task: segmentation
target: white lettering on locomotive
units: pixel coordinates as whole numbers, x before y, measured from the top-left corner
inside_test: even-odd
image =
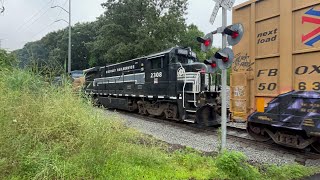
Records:
[[[129,65],[131,66],[127,66],[113,69],[107,70],[106,73],[107,74],[111,73],[124,71],[131,70],[135,69],[135,65]]]
[[[155,73],[151,73],[151,78],[161,78],[162,76],[162,72],[153,72]]]

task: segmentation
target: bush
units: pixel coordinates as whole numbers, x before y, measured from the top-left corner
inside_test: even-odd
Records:
[[[193,161],[187,161],[183,164],[178,163],[181,156],[167,153],[166,146],[162,145],[152,138],[148,138],[131,129],[126,128],[117,116],[106,116],[103,110],[94,109],[88,100],[79,97],[72,93],[71,84],[60,87],[55,87],[43,82],[41,77],[27,71],[14,70],[10,71],[0,71],[0,91],[1,95],[0,100],[0,124],[1,128],[0,135],[0,179],[58,179],[62,178],[71,179],[86,179],[99,178],[122,179],[139,179],[143,178],[150,179],[186,179],[193,177],[207,179],[214,176],[211,172],[213,159],[205,158],[198,154],[189,154],[182,158],[191,158]]]
[[[8,54],[5,50],[1,49],[0,50],[0,66],[2,69],[6,68],[10,68],[18,65],[18,61],[17,60],[13,54]]]
[[[228,178],[233,179],[243,179],[248,180],[253,179],[253,180],[262,178],[258,170],[247,162],[246,156],[242,153],[233,151],[225,151],[225,152],[219,155],[216,159],[216,166],[227,175]]]
[[[320,169],[318,168],[312,167],[314,168],[307,168],[301,165],[296,164],[294,165],[285,165],[280,168],[274,165],[268,166],[265,173],[267,179],[281,180],[294,179],[300,179],[307,176],[314,174],[314,172],[320,172]]]

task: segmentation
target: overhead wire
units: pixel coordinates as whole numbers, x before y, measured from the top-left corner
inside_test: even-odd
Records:
[[[51,24],[47,25],[42,29],[31,37],[31,39],[35,38],[35,37],[50,27],[55,23],[57,22],[52,22]]]
[[[49,11],[51,7],[50,4],[51,2],[51,6],[53,4],[54,0],[50,0],[43,6],[42,7],[42,8],[34,14],[25,22],[20,26],[19,27],[17,30],[19,32],[21,31],[19,30],[25,31],[27,30],[44,15]],[[28,25],[28,23],[30,23],[31,21],[31,24]],[[49,8],[48,6],[49,4]],[[37,19],[34,19],[35,18]]]
[[[34,38],[41,33],[46,30],[54,24],[57,22],[55,21],[53,22],[48,25],[47,25],[38,32],[31,37],[32,40]],[[56,20],[61,14],[62,10],[60,10],[60,11],[56,17]],[[68,0],[67,0],[63,3],[63,7],[67,4]]]
[[[58,15],[57,14],[57,18],[60,16],[63,10],[61,8],[60,11]],[[63,3],[62,7],[64,7],[67,3],[69,0],[67,0]]]
[[[0,10],[0,14],[4,14],[5,10],[4,4],[5,2],[5,0],[1,0],[0,2],[1,2]]]

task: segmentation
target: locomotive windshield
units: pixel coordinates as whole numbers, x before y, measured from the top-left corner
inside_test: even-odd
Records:
[[[181,55],[177,55],[177,61],[183,64],[188,64],[192,63],[197,62],[197,59],[193,57],[189,57]]]
[[[171,56],[171,61],[172,63],[176,63],[178,62],[184,64],[190,64],[195,62],[199,62],[198,61],[196,57],[196,54],[190,50],[188,49],[177,49]]]

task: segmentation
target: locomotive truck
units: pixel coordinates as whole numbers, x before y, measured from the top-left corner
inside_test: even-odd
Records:
[[[212,80],[215,79],[214,68],[206,64],[199,62],[194,52],[190,48],[174,47],[165,51],[134,59],[119,63],[85,70],[86,78],[86,85],[85,92],[92,95],[96,104],[100,104],[106,107],[124,110],[132,112],[137,112],[143,115],[150,115],[176,121],[181,121],[194,122],[200,125],[209,126],[220,124],[220,112],[221,106],[218,82]]]
[[[314,149],[320,153],[320,0],[310,0],[306,1],[298,0],[251,0],[233,8],[233,23],[242,23],[245,29],[243,38],[239,44],[233,48],[235,55],[230,82],[231,86],[230,103],[230,109],[233,120],[247,122],[247,129],[251,136],[258,140],[263,141],[272,140],[277,143],[286,146],[301,149],[305,149],[311,145]]]

